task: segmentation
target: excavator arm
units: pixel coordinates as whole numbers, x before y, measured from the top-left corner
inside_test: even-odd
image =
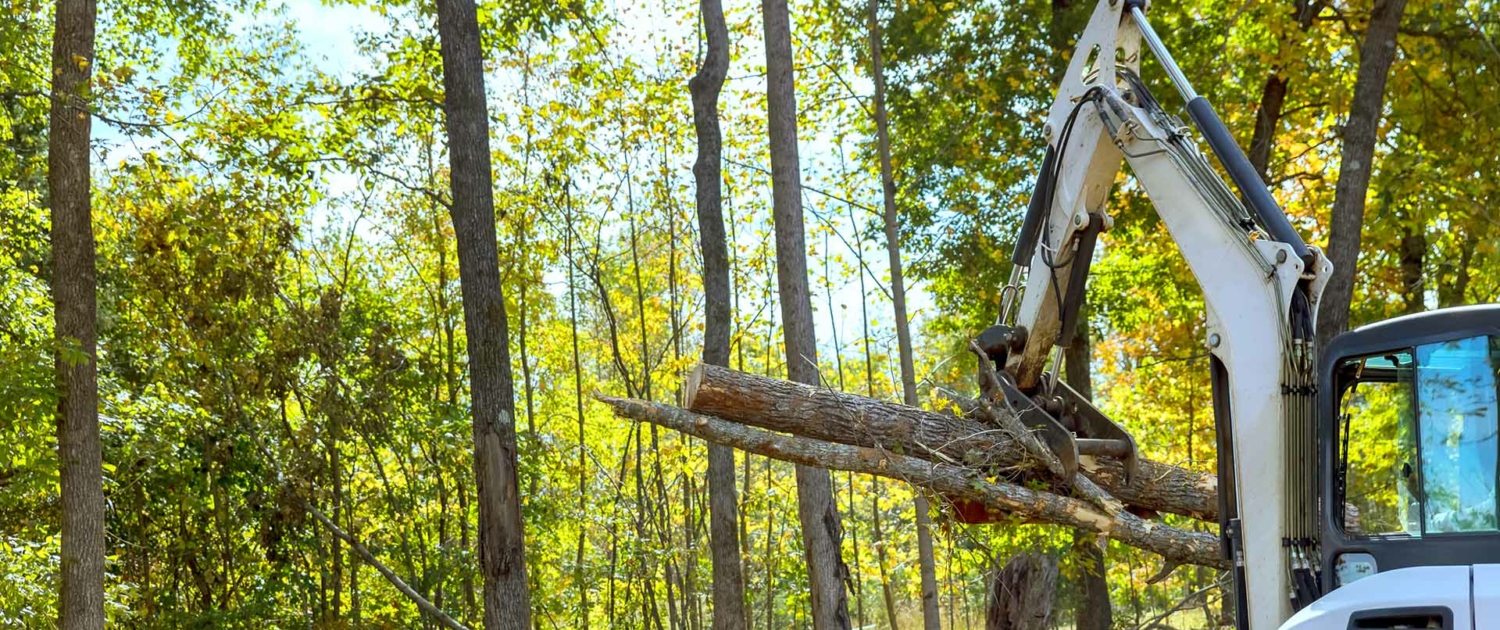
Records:
[[[1317,303],[1333,267],[1318,249],[1304,244],[1209,104],[1192,89],[1145,18],[1146,4],[1138,0],[1100,0],[1069,64],[1043,130],[1049,144],[1013,254],[1014,270],[1002,294],[1000,320],[977,340],[1000,368],[1006,396],[1025,422],[1040,433],[1072,473],[1090,457],[1115,455],[1133,463],[1136,447],[1126,432],[1057,379],[1063,350],[1072,344],[1090,264],[1099,236],[1113,225],[1108,202],[1122,164],[1128,163],[1136,185],[1143,189],[1202,289],[1206,308],[1206,347],[1210,355],[1220,462],[1221,531],[1227,557],[1234,562],[1240,628],[1274,628],[1289,617],[1293,608],[1316,597],[1316,483],[1313,326]],[[1192,121],[1239,190],[1230,189],[1200,150],[1195,130],[1167,113],[1139,77],[1142,43],[1146,43],[1183,98]]]

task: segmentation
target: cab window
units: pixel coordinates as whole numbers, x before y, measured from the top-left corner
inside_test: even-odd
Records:
[[[1344,528],[1347,533],[1362,535],[1420,535],[1420,509],[1414,500],[1417,469],[1415,415],[1412,408],[1415,376],[1414,358],[1408,350],[1346,361],[1340,370],[1347,380],[1342,390],[1340,436],[1344,503]]]
[[[1497,523],[1495,498],[1497,441],[1496,366],[1496,342],[1486,336],[1417,347],[1417,396],[1420,412],[1421,451],[1425,514],[1425,531],[1429,533],[1495,531]]]
[[[1500,449],[1497,395],[1497,369],[1500,365],[1500,345],[1495,338],[1480,336],[1344,360],[1337,372],[1339,402],[1337,482],[1344,507],[1341,521],[1347,534],[1363,536],[1417,536],[1497,530],[1496,493],[1497,453]]]

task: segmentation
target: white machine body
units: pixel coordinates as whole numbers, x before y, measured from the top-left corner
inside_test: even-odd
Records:
[[[1492,630],[1500,625],[1500,565],[1414,567],[1379,573],[1336,589],[1297,613],[1281,626],[1281,630],[1350,630],[1356,628],[1441,628],[1445,630]]]

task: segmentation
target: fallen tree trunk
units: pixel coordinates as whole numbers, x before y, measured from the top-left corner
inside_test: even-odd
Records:
[[[611,406],[617,415],[651,423],[737,449],[793,463],[872,474],[897,480],[949,497],[976,502],[1019,518],[1054,523],[1095,532],[1135,547],[1163,555],[1168,565],[1191,564],[1227,569],[1228,563],[1220,556],[1217,536],[1185,530],[1146,520],[1122,510],[1111,514],[1085,501],[1004,482],[994,482],[972,467],[930,461],[880,448],[836,443],[809,437],[783,435],[657,403],[601,396],[596,398]]]
[[[736,423],[841,444],[881,448],[895,453],[1016,478],[1038,472],[1043,479],[1046,472],[1010,430],[987,425],[974,419],[935,412],[827,389],[749,374],[718,366],[700,365],[689,375],[684,397],[685,409]],[[1123,464],[1112,458],[1081,457],[1081,471],[1113,497],[1130,506],[1158,512],[1173,513],[1209,521],[1217,521],[1217,481],[1215,476],[1140,458],[1135,477],[1127,482]]]

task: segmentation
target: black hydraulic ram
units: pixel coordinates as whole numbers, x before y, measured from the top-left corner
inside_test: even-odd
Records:
[[[1013,264],[1020,267],[1029,267],[1038,239],[1044,218],[1048,215],[1052,201],[1054,186],[1052,173],[1055,168],[1055,151],[1049,143],[1032,194],[1021,230],[1012,257]]]
[[[1206,99],[1196,93],[1146,19],[1143,10],[1144,0],[1126,0],[1126,6],[1148,46],[1184,99],[1190,117],[1249,205],[1258,222],[1274,240],[1290,245],[1297,256],[1305,261],[1310,260],[1310,253],[1307,246],[1268,191],[1260,177],[1219,117]]]

